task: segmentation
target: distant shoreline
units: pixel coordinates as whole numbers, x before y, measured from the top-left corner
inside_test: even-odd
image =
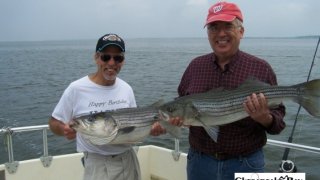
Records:
[[[306,36],[301,36],[283,37],[258,37],[252,36],[246,37],[245,35],[244,39],[312,39],[319,38],[320,36],[320,35],[310,35]],[[94,39],[66,39],[64,40],[34,40],[16,41],[17,40],[9,41],[0,41],[0,43],[6,43],[25,42],[57,42],[76,41],[97,41]],[[129,38],[124,38],[128,40],[143,39],[197,39],[202,38],[206,39],[208,37],[133,37]]]

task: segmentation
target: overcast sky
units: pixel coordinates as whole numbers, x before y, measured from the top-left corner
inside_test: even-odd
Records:
[[[114,32],[125,38],[162,37],[206,37],[206,31],[203,27],[209,7],[214,4],[217,0],[108,0],[0,0],[0,41],[18,41],[59,40],[82,39],[94,39],[108,32]],[[286,37],[312,35],[320,35],[320,0],[229,0],[239,5],[241,9],[244,17],[245,37]]]

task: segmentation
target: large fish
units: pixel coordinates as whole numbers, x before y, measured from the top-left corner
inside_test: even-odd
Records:
[[[164,120],[168,120],[173,117],[183,117],[184,120],[183,124],[187,126],[203,126],[210,137],[215,141],[217,140],[219,130],[218,126],[234,122],[242,119],[249,116],[248,115],[243,106],[247,96],[249,96],[253,93],[263,93],[267,99],[269,107],[273,107],[278,105],[283,101],[290,100],[299,104],[311,114],[315,117],[320,117],[320,79],[312,80],[312,81],[290,86],[271,86],[267,84],[251,78],[246,80],[244,84],[233,90],[224,90],[220,88],[203,93],[189,95],[178,98],[161,106],[159,112]]]
[[[135,143],[140,142],[149,135],[153,123],[159,120],[158,111],[157,107],[162,103],[162,100],[150,106],[137,108],[127,108],[110,111],[96,113],[84,115],[76,118],[72,121],[70,126],[78,132],[85,139],[91,143],[96,145],[113,144],[118,144]],[[161,121],[160,123],[174,136],[178,137],[181,132],[179,128],[175,126],[171,126],[168,122]]]

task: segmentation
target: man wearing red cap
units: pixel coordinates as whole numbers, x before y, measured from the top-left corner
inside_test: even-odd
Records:
[[[234,179],[234,172],[263,172],[265,163],[262,148],[266,143],[266,132],[272,134],[278,134],[284,129],[285,125],[283,118],[285,114],[285,107],[281,104],[270,110],[267,105],[267,100],[262,93],[249,96],[243,106],[249,116],[239,121],[219,127],[219,132],[217,142],[211,139],[204,128],[191,126],[189,130],[189,138],[190,148],[188,153],[187,172],[188,180],[229,180]],[[239,50],[240,41],[244,35],[243,18],[241,11],[236,4],[225,2],[220,2],[210,7],[205,25],[207,32],[209,42],[213,52],[193,59],[184,73],[178,88],[179,97],[197,93],[201,93],[215,88],[234,89],[241,85],[248,78],[253,77],[271,85],[277,85],[276,75],[271,67],[266,61]]]

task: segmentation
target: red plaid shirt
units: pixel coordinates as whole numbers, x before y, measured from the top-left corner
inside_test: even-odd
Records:
[[[270,65],[265,61],[241,51],[238,51],[229,64],[225,65],[225,69],[223,72],[215,61],[216,59],[214,53],[212,53],[195,58],[189,65],[184,73],[179,86],[178,89],[179,96],[183,96],[198,93],[205,92],[214,88],[222,87],[226,89],[232,89],[236,88],[244,82],[249,77],[255,77],[261,81],[268,83],[275,86],[277,82],[276,76]],[[285,113],[285,107],[281,104],[278,108],[270,110],[273,117],[273,122],[270,128],[267,129],[258,123],[254,121],[249,117],[236,122],[221,126],[218,138],[218,143],[216,143],[210,138],[202,127],[198,127],[190,126],[189,141],[191,147],[196,150],[207,154],[224,153],[231,155],[245,155],[255,151],[266,144],[266,132],[273,134],[278,134],[285,128],[285,124],[283,120]]]

